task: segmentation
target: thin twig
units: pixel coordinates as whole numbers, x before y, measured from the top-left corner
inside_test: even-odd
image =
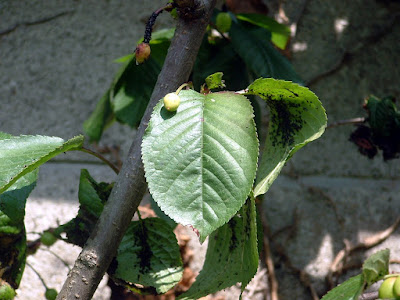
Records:
[[[37,275],[39,279],[42,283],[45,288],[48,289],[48,287],[45,282],[41,275],[38,272],[30,263],[26,261],[26,265],[30,267],[33,272]]]
[[[354,118],[342,120],[337,121],[332,123],[327,126],[327,128],[331,128],[343,125],[356,124],[358,124],[365,123],[366,119],[363,117],[357,117],[359,118]]]
[[[80,151],[85,152],[94,156],[98,158],[108,165],[117,175],[120,171],[119,168],[117,167],[110,161],[102,155],[100,153],[94,152],[95,151],[89,149],[85,147],[81,147],[83,148],[79,149]]]
[[[275,274],[274,262],[273,261],[272,256],[269,239],[270,233],[269,227],[264,213],[263,212],[262,205],[258,203],[258,210],[261,217],[262,224],[264,233],[263,238],[263,247],[265,255],[265,263],[267,267],[268,273],[268,277],[270,296],[271,300],[279,300],[279,296],[278,292],[279,288],[278,281]]]
[[[61,257],[50,249],[48,248],[43,248],[41,249],[50,253],[62,262],[68,269],[70,272],[71,268],[70,265]]]

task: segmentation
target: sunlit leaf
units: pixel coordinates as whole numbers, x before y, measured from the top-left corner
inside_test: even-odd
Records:
[[[258,153],[258,142],[253,117],[253,110],[249,102],[244,96],[229,92],[212,93],[204,95],[191,90],[180,92],[181,103],[176,113],[167,112],[161,100],[155,108],[142,143],[142,153],[146,176],[150,191],[154,199],[165,213],[178,223],[191,226],[199,231],[201,242],[213,231],[228,221],[240,208],[244,204],[252,186],[256,169]]]

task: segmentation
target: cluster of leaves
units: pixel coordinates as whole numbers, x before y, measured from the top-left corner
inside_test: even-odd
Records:
[[[284,164],[298,149],[321,135],[326,125],[326,117],[324,109],[316,96],[306,88],[290,82],[271,79],[258,79],[246,89],[246,94],[259,96],[269,104],[271,111],[271,120],[266,145],[255,185],[253,183],[256,175],[259,147],[251,102],[243,95],[228,91],[204,94],[185,89],[179,93],[181,104],[176,112],[168,112],[163,106],[162,99],[156,106],[143,141],[142,151],[148,185],[159,211],[163,212],[176,222],[191,226],[198,232],[201,242],[210,234],[210,240],[204,267],[196,282],[189,291],[181,295],[181,299],[194,299],[241,282],[242,290],[255,274],[258,264],[256,219],[254,197],[264,194],[277,176]],[[18,137],[2,134],[0,149],[2,155],[0,181],[1,185],[0,206],[1,211],[0,244],[5,253],[15,255],[9,260],[2,262],[2,266],[7,266],[7,274],[17,274],[9,281],[16,289],[23,271],[26,249],[23,218],[26,199],[33,188],[37,177],[37,167],[56,155],[71,150],[80,150],[83,142],[82,135],[65,142],[60,138],[37,136],[24,136]],[[171,220],[166,222],[165,218],[147,219],[132,222],[118,250],[118,254],[109,270],[111,276],[136,292],[164,293],[178,283],[182,275],[182,263]],[[79,197],[80,207],[77,217],[56,229],[54,233],[57,237],[64,231],[67,236],[66,241],[83,246],[102,210],[113,184],[97,183],[86,170],[82,170],[79,186]],[[210,86],[221,86],[221,77],[217,75],[207,79]],[[10,237],[14,238],[10,244]]]
[[[363,291],[369,287],[374,283],[384,278],[389,272],[389,259],[390,253],[388,249],[384,249],[370,256],[363,264],[362,273],[349,279],[327,293],[321,300],[336,300],[340,299],[353,300],[358,300]]]
[[[138,293],[165,293],[180,281],[183,269],[178,246],[173,230],[175,222],[189,226],[197,232],[201,243],[209,236],[209,244],[203,269],[190,289],[178,299],[196,299],[241,282],[243,290],[256,272],[258,265],[258,253],[255,197],[265,194],[289,158],[303,146],[321,136],[326,126],[326,114],[317,96],[306,88],[289,81],[261,78],[250,84],[250,77],[272,77],[301,82],[289,63],[272,44],[284,48],[288,38],[288,30],[269,18],[257,15],[229,15],[231,26],[225,26],[223,36],[210,29],[204,41],[192,75],[193,84],[198,90],[206,77],[206,86],[202,86],[202,94],[192,90],[179,91],[180,104],[176,112],[166,111],[162,100],[156,105],[142,143],[142,153],[148,185],[160,218],[149,218],[131,222],[108,272],[113,279]],[[26,257],[26,239],[24,227],[25,203],[36,182],[38,167],[56,155],[72,150],[82,150],[83,137],[79,136],[67,141],[55,137],[33,136],[16,137],[0,133],[0,254],[0,277],[14,288],[18,287]],[[153,33],[151,58],[141,65],[136,65],[134,55],[119,59],[124,65],[84,126],[85,131],[92,141],[100,139],[103,130],[115,120],[135,127],[139,123],[164,60],[174,29]],[[79,185],[79,213],[74,219],[54,230],[56,236],[66,233],[65,241],[82,246],[87,239],[102,211],[113,185],[112,183],[97,183],[87,170],[82,170]],[[257,102],[251,101],[246,96],[258,96],[268,104],[271,116],[266,140],[259,143],[255,121],[258,113]],[[245,89],[241,94],[229,91],[210,92],[224,87],[220,71],[225,72],[228,90]],[[258,162],[260,144],[264,145],[262,160]]]
[[[285,49],[291,32],[287,27],[264,15],[254,14],[242,14],[222,13],[216,10],[213,16],[213,23],[217,23],[224,32],[219,34],[210,26],[204,38],[191,76],[195,89],[199,90],[206,77],[217,72],[224,72],[228,90],[240,90],[246,88],[254,78],[267,77],[292,81],[301,84],[302,82],[287,59],[277,49]],[[98,103],[90,118],[84,124],[84,133],[93,141],[98,141],[101,137],[103,131],[115,121],[126,124],[134,128],[138,125],[147,105],[153,88],[166,56],[168,48],[174,32],[174,28],[160,30],[152,34],[152,39],[149,44],[151,48],[151,55],[145,64],[137,65],[134,54],[123,57],[116,61],[124,64],[123,65],[109,88]],[[217,17],[222,14],[227,15],[229,21],[217,22]]]
[[[374,96],[371,96],[366,99],[364,106],[368,114],[365,124],[357,126],[357,128],[351,135],[349,139],[357,145],[360,153],[370,158],[374,158],[378,152],[378,149],[382,150],[384,161],[388,160],[398,158],[400,153],[400,112],[398,111],[393,97],[387,97],[380,99]]]

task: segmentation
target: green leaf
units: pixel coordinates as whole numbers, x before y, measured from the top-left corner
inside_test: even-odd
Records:
[[[173,228],[177,227],[177,223],[164,213],[157,204],[152,197],[150,197],[150,201],[151,207],[157,216],[165,221],[169,225]]]
[[[84,210],[89,213],[98,218],[102,212],[104,205],[104,201],[100,197],[96,188],[98,185],[95,180],[91,177],[89,173],[86,169],[82,169],[80,177],[78,197],[79,197],[80,209]]]
[[[180,281],[183,273],[183,270],[179,247],[172,228],[163,220],[158,218],[148,218],[146,219],[132,222],[123,238],[118,250],[117,259],[118,265],[115,274],[116,277],[131,283],[140,284],[146,287],[154,287],[158,293],[165,293]]]
[[[111,191],[113,185],[103,182],[97,183],[90,175],[86,169],[82,169],[81,171],[78,194],[80,206],[76,217],[67,223],[60,226],[55,230],[54,234],[59,235],[64,232],[66,233],[67,237],[66,242],[83,247],[93,229],[102,211]]]
[[[202,269],[196,280],[188,291],[177,298],[179,299],[198,299],[209,294],[213,293],[241,282],[243,291],[255,274],[258,267],[258,258],[255,205],[253,200],[248,200],[239,213],[239,215],[235,216],[226,224],[214,232],[210,237],[205,261]]]
[[[363,275],[366,282],[368,287],[369,286],[376,282],[380,280],[389,273],[389,263],[390,253],[389,249],[384,249],[372,255],[364,262],[363,267]]]
[[[146,176],[150,191],[154,199],[165,213],[177,222],[186,225],[190,225],[199,231],[202,242],[209,234],[229,220],[240,208],[244,203],[251,190],[256,170],[258,153],[258,142],[253,117],[253,110],[249,102],[244,96],[229,92],[212,93],[205,95],[190,90],[180,92],[181,103],[176,113],[169,112],[164,108],[161,100],[156,106],[144,137],[142,145],[142,153]]]
[[[223,74],[222,72],[216,72],[206,77],[205,81],[206,84],[209,90],[213,89],[222,88],[226,87],[225,86],[223,78],[222,80]]]
[[[38,136],[20,136],[0,139],[0,193],[4,192],[21,177],[35,169],[52,158],[62,153],[73,150],[77,150],[81,148],[83,143],[83,136],[78,136],[66,141],[58,137]]]
[[[157,79],[158,74],[161,69],[151,56],[144,64],[137,65],[134,56],[125,66],[121,75],[117,79],[110,90],[110,95],[109,95],[112,108],[117,120],[120,122],[125,123],[133,127],[137,126],[139,124],[151,95],[153,87]]]
[[[99,141],[101,137],[103,132],[114,120],[114,114],[111,108],[110,99],[110,91],[108,90],[97,104],[95,109],[87,120],[83,123],[83,130],[85,134],[89,137],[90,141]]]
[[[270,77],[280,79],[290,80],[298,83],[302,83],[302,80],[294,70],[290,62],[280,53],[274,48],[270,41],[270,32],[262,28],[257,28],[247,29],[239,23],[233,23],[230,32],[233,47],[238,54],[245,62],[249,69],[255,73],[256,77]]]
[[[25,214],[25,207],[26,201],[29,195],[36,185],[36,182],[38,173],[38,169],[35,170],[18,179],[9,189],[0,195],[0,210],[9,218],[10,222],[6,226],[15,226],[19,229],[23,226],[23,222]],[[3,228],[4,224],[0,224],[0,231],[4,232]]]
[[[280,172],[287,160],[298,150],[305,145],[321,136],[325,130],[327,119],[324,109],[317,96],[307,88],[298,85],[291,82],[271,79],[258,79],[248,87],[248,93],[259,96],[266,101],[270,108],[271,115],[265,149],[259,166],[254,194],[255,197],[262,194],[266,193],[269,188]]]
[[[327,293],[321,300],[358,300],[361,293],[363,292],[364,288],[364,279],[362,274],[352,277],[336,287]]]
[[[262,14],[254,14],[239,14],[235,16],[240,20],[245,21],[257,26],[264,28],[271,32],[271,40],[275,45],[281,49],[285,49],[291,33],[289,27],[285,25],[279,23],[274,19]]]
[[[204,39],[195,63],[193,74],[193,82],[196,89],[200,89],[200,87],[204,82],[206,77],[213,73],[220,72],[224,74],[225,83],[228,90],[241,90],[247,87],[249,83],[248,72],[245,64],[244,63],[234,50],[231,43],[224,45],[210,45],[206,39]]]

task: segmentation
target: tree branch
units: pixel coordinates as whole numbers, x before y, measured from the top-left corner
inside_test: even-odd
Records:
[[[115,255],[119,244],[146,190],[143,165],[141,158],[141,143],[144,132],[149,122],[153,108],[164,95],[177,89],[179,85],[188,80],[193,66],[207,25],[212,11],[215,5],[216,0],[196,0],[195,2],[196,7],[193,19],[179,18],[174,36],[162,69],[152,94],[150,101],[137,132],[126,159],[118,176],[115,185],[96,226],[86,244],[78,257],[72,270],[69,274],[57,298],[59,300],[80,300],[91,299],[111,261]]]

